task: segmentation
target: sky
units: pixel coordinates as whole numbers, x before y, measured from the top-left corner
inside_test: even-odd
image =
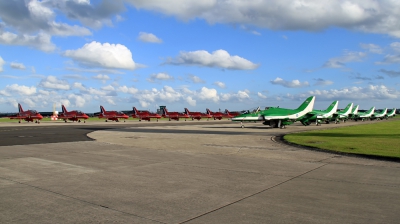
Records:
[[[316,96],[315,109],[326,109],[333,100],[339,100],[339,108],[343,108],[349,103],[360,105],[360,109],[379,108],[399,108],[400,88],[400,1],[394,0],[229,0],[177,0],[171,1],[147,0],[0,0],[0,112],[16,112],[18,102],[26,109],[35,109],[39,111],[52,111],[54,104],[59,112],[63,103],[70,110],[81,110],[89,113],[98,111],[101,104],[107,110],[131,110],[133,106],[140,110],[155,110],[160,106],[166,106],[171,111],[183,111],[185,107],[192,111],[242,110],[262,106],[278,106],[286,108],[296,108],[310,95]]]

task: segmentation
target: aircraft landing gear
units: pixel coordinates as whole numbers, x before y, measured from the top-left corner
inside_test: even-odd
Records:
[[[108,122],[107,118],[105,121],[106,122]]]
[[[21,123],[21,120],[19,120],[18,123]]]
[[[285,129],[287,127],[285,125],[281,125],[280,128],[281,129]]]
[[[159,120],[160,119],[157,119],[157,123]]]
[[[65,123],[67,123],[67,120],[64,120]]]
[[[242,122],[240,122],[241,128],[244,128],[244,126]]]
[[[84,120],[84,123],[86,123],[86,120]]]

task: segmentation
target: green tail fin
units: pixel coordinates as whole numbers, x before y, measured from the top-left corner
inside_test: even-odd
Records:
[[[337,108],[338,101],[333,101],[335,102],[331,102],[333,103],[324,111],[328,112],[332,111],[335,107]]]
[[[311,111],[313,108],[315,100],[315,96],[311,96],[307,98],[297,109],[297,110],[301,110],[302,111],[307,109],[307,110]]]

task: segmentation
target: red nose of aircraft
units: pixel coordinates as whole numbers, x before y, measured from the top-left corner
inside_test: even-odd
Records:
[[[40,120],[43,119],[43,116],[40,114],[35,115],[38,117],[36,118]]]

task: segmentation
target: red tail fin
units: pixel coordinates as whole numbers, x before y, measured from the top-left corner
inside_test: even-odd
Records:
[[[67,113],[68,112],[64,105],[62,105],[62,113]]]
[[[228,109],[225,109],[225,113],[229,115],[229,113]]]
[[[168,114],[167,108],[163,108],[163,115],[165,116],[169,115]]]
[[[185,113],[186,115],[190,115],[190,113],[188,109],[187,108],[183,108],[185,109]]]
[[[210,115],[211,115],[211,111],[207,108],[206,107],[207,114]]]
[[[100,110],[103,115],[106,111],[103,106],[100,106]]]
[[[22,107],[21,104],[18,103],[18,105],[19,113],[25,112],[24,111]]]
[[[136,107],[133,107],[133,115],[138,115],[138,111],[137,111]]]

